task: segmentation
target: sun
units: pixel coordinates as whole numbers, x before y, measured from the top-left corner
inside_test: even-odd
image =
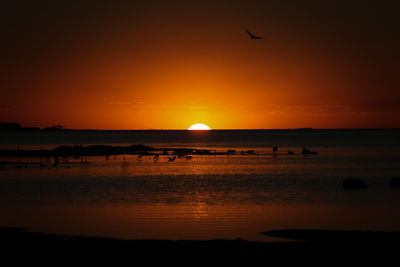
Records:
[[[211,130],[211,128],[210,127],[206,125],[201,123],[196,123],[198,124],[194,124],[187,129],[190,130]]]

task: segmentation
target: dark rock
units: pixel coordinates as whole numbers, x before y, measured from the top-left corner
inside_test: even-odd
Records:
[[[393,177],[391,180],[391,186],[394,187],[400,187],[400,177]]]
[[[346,189],[360,189],[368,187],[364,181],[360,179],[346,179],[343,183],[343,188]]]

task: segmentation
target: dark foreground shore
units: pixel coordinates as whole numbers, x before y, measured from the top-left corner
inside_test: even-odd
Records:
[[[172,264],[172,266],[298,266],[334,266],[347,265],[360,266],[373,264],[377,266],[384,266],[397,263],[400,238],[400,232],[366,232],[311,230],[282,230],[263,233],[273,236],[298,240],[293,242],[280,242],[276,243],[250,242],[242,240],[177,241],[161,240],[125,240],[78,236],[65,236],[31,232],[27,229],[17,228],[0,228],[1,245],[0,250],[1,257],[3,262],[33,264],[33,263],[58,265],[65,264],[130,264],[134,266],[163,265]]]

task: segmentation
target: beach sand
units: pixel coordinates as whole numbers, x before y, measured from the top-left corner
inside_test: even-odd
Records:
[[[160,265],[173,264],[173,266],[264,266],[268,265],[291,266],[297,265],[316,266],[330,266],[349,265],[360,266],[368,264],[373,264],[379,266],[394,264],[397,260],[398,245],[400,240],[400,232],[374,232],[310,230],[281,230],[264,233],[269,235],[296,240],[292,242],[276,242],[272,243],[260,242],[250,242],[243,240],[211,240],[207,241],[185,240],[174,241],[170,240],[127,240],[80,236],[68,236],[31,232],[27,229],[19,228],[8,228],[2,227],[0,231],[2,260],[5,262],[31,264],[35,263],[56,265],[65,264],[132,264],[137,266]]]

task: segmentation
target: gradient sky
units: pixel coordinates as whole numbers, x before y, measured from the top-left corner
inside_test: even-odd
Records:
[[[3,1],[0,11],[1,47],[0,100],[0,121],[19,122],[23,125],[44,127],[60,123],[68,128],[89,129],[186,129],[192,124],[201,122],[218,129],[265,129],[309,127],[318,128],[391,128],[400,126],[400,28],[400,1],[315,1],[288,1],[284,0],[258,1],[153,1],[71,1]],[[254,34],[264,36],[264,40],[251,40],[245,31],[246,26]]]

